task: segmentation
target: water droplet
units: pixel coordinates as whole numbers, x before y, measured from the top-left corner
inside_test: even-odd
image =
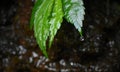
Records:
[[[80,41],[84,41],[84,37],[82,35],[80,38]]]

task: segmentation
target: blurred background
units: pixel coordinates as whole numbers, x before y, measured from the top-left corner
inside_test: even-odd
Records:
[[[35,40],[33,30],[30,30],[29,27],[32,7],[34,6],[35,1],[33,0],[1,0],[0,3],[0,72],[120,72],[120,0],[84,0],[85,11],[86,13],[83,26],[83,37],[80,37],[79,33],[72,24],[70,24],[64,20],[60,29],[55,37],[53,44],[51,48],[47,50],[49,55],[49,59],[45,58],[42,53]]]

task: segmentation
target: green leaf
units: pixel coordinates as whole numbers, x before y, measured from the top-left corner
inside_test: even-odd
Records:
[[[60,27],[63,20],[63,16],[65,15],[65,18],[71,23],[73,23],[80,33],[82,36],[81,26],[82,28],[82,22],[84,19],[84,9],[82,0],[37,0],[37,1],[34,7],[33,8],[30,24],[30,26],[31,30],[33,26],[34,30],[34,34],[36,38],[36,40],[40,48],[45,56],[48,57],[47,50],[46,52],[47,47],[46,42],[49,38],[49,47],[51,47],[53,40],[57,32]]]
[[[85,9],[83,5],[83,1],[81,0],[61,0],[63,1],[63,5],[64,13],[65,17],[68,22],[73,23],[76,28],[76,30],[77,28],[80,33],[82,36],[82,28],[81,30],[83,19],[84,21],[84,13],[85,15],[84,9]]]
[[[38,6],[37,12],[36,10],[34,17],[35,15],[34,19],[35,17],[34,22],[34,31],[37,42],[43,53],[47,58],[46,45],[46,40],[48,39],[50,26],[49,22],[49,18],[51,14],[52,8],[54,1],[55,0],[43,0],[43,1],[39,7]]]
[[[63,20],[63,15],[62,4],[61,0],[42,0],[42,2],[38,4],[41,4],[39,5],[34,5],[37,6],[33,8],[35,9],[32,9],[36,11],[33,11],[33,15],[31,16],[34,17],[30,19],[33,20],[30,22],[33,23],[34,27],[34,32],[37,42],[43,53],[47,58],[46,45],[47,47],[46,42],[49,36],[49,47],[50,47],[53,41],[54,37],[56,34],[58,29],[60,28],[62,20]],[[32,25],[31,23],[31,28],[32,26]],[[35,3],[37,4],[37,2]]]
[[[56,36],[57,31],[60,27],[63,19],[63,15],[62,4],[61,0],[55,0],[54,8],[53,9],[52,16],[50,20],[50,25],[51,23],[50,30],[50,34],[49,47],[50,47],[53,41],[55,34]]]
[[[35,17],[34,17],[36,12],[38,8],[44,0],[38,0],[35,2],[35,6],[33,7],[31,16],[30,23],[30,29],[32,29],[34,24],[34,21]]]

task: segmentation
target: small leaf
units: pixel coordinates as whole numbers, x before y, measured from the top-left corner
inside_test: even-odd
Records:
[[[63,15],[62,4],[61,0],[55,0],[54,8],[53,9],[52,16],[50,20],[50,25],[51,23],[50,28],[50,34],[49,47],[50,47],[53,41],[55,34],[56,36],[57,31],[60,27],[63,19]]]
[[[55,0],[43,0],[43,1],[39,7],[38,8],[36,12],[35,11],[35,15],[34,19],[35,17],[34,22],[34,31],[37,42],[43,52],[43,53],[47,58],[46,45],[46,40],[48,39],[50,26],[49,21],[49,17],[51,14],[52,8],[54,1]]]
[[[36,12],[38,8],[44,0],[38,0],[35,2],[35,6],[33,7],[31,16],[30,23],[30,29],[32,29],[34,24],[34,21],[35,17],[34,17]]]
[[[84,13],[85,15],[84,9],[85,9],[83,5],[83,1],[81,0],[62,0],[63,2],[63,8],[65,17],[68,22],[73,23],[76,28],[76,30],[77,28],[80,33],[82,36],[82,30],[81,30],[83,19],[84,21]]]

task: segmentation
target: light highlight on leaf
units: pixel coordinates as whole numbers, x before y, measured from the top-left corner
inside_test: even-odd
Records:
[[[62,0],[63,2],[63,8],[65,17],[68,22],[73,23],[76,28],[76,30],[77,28],[80,33],[82,36],[82,32],[81,28],[83,23],[82,22],[84,19],[84,13],[85,15],[84,9],[85,9],[83,5],[83,1],[81,0]]]
[[[53,9],[52,16],[50,20],[50,25],[51,23],[50,28],[50,35],[49,46],[50,48],[53,41],[54,37],[56,34],[58,29],[60,28],[62,20],[63,20],[63,15],[62,4],[61,0],[55,0],[54,8]]]
[[[34,25],[34,31],[37,42],[43,52],[43,53],[47,58],[46,45],[46,40],[48,39],[49,33],[50,24],[49,23],[49,17],[51,13],[53,4],[54,2],[54,0],[44,0],[39,7],[35,14]]]

